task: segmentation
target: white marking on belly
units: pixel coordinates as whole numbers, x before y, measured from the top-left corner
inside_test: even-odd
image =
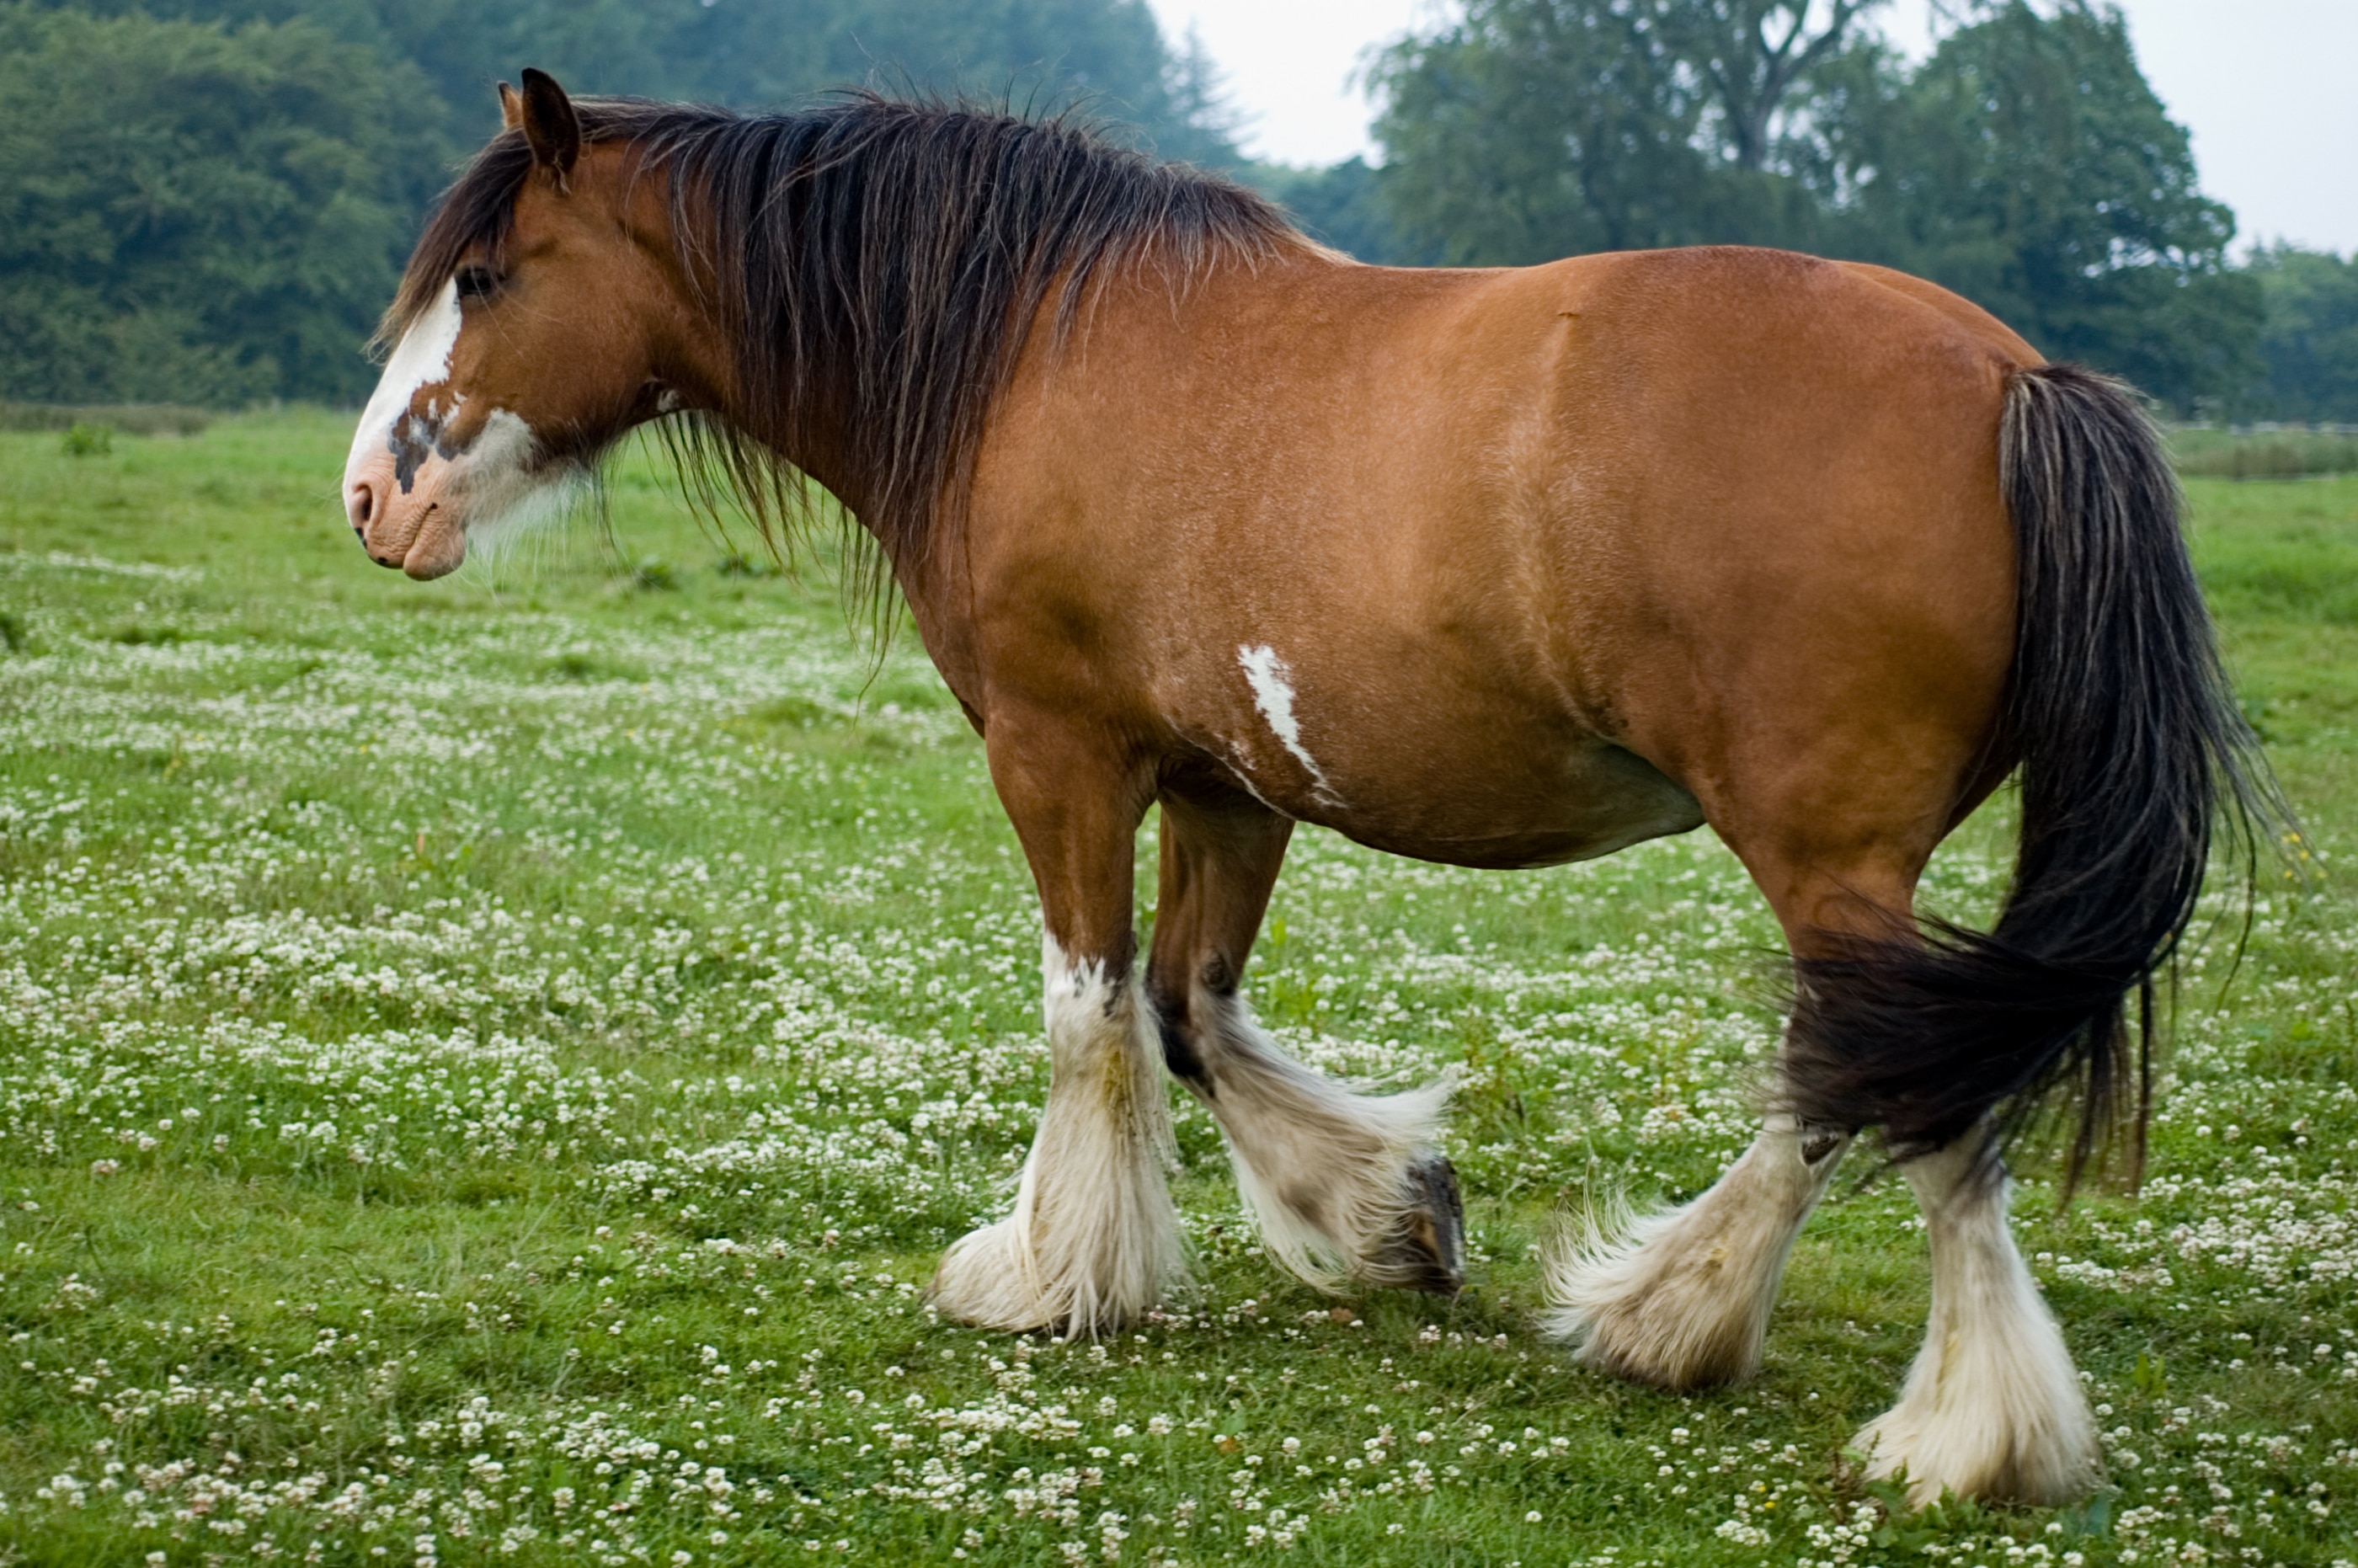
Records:
[[[1301,741],[1300,725],[1294,712],[1295,694],[1291,684],[1291,669],[1269,644],[1247,645],[1238,648],[1238,660],[1252,689],[1256,705],[1277,739],[1311,775],[1314,795],[1325,803],[1341,805],[1321,767]]]

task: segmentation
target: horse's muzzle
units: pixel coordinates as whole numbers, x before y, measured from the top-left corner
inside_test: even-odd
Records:
[[[416,476],[406,492],[398,487],[390,459],[364,463],[348,474],[342,490],[347,519],[371,558],[381,566],[402,569],[414,579],[424,580],[446,575],[463,562],[467,546],[464,528],[452,498],[445,492],[437,463]]]

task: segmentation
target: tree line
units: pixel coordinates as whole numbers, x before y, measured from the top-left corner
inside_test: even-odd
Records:
[[[584,90],[770,105],[842,83],[983,95],[1020,106],[1081,106],[1156,151],[1256,181],[1328,242],[1372,262],[1508,265],[1600,249],[1721,242],[1767,243],[1888,264],[1937,279],[1996,311],[2044,351],[2125,373],[2179,412],[2358,421],[2358,260],[2277,246],[2233,261],[2234,214],[2201,191],[2189,144],[2139,73],[2124,21],[2089,0],[1971,0],[1927,59],[1909,62],[1874,27],[1880,0],[1461,0],[1444,22],[1385,49],[1371,65],[1382,160],[1302,170],[1247,164],[1214,67],[1192,40],[1174,45],[1141,0],[0,0],[0,396],[54,402],[352,399],[371,379],[358,351],[425,209],[454,164],[496,126],[490,83],[534,62]]]
[[[352,400],[373,380],[361,351],[424,212],[457,162],[499,127],[492,84],[536,63],[579,90],[754,105],[785,103],[847,82],[901,92],[957,92],[1025,107],[1081,106],[1127,126],[1163,154],[1217,167],[1241,162],[1227,137],[1201,128],[1207,80],[1202,51],[1171,49],[1141,0],[0,0],[0,397],[50,402],[168,401],[233,405],[270,397]]]

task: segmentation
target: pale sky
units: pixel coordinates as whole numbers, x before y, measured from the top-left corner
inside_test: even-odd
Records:
[[[2358,0],[2122,0],[2141,66],[2173,117],[2190,130],[2203,189],[2236,210],[2243,240],[2284,238],[2312,246],[2358,253]],[[1443,13],[1446,0],[1149,0],[1171,38],[1178,39],[1193,21],[1226,74],[1235,102],[1252,116],[1244,139],[1247,152],[1280,162],[1319,165],[1372,150],[1366,133],[1370,107],[1348,83],[1366,49]],[[1888,27],[1904,45],[1921,50],[1930,0],[1897,0]]]

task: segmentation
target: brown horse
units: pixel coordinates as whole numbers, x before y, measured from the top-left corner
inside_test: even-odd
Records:
[[[1790,1243],[1856,1131],[1880,1126],[1930,1221],[1931,1332],[1898,1406],[1866,1431],[1876,1471],[1960,1493],[2052,1502],[2093,1483],[2098,1454],[2072,1362],[2009,1237],[1996,1141],[2054,1090],[2080,1104],[2073,1171],[2112,1121],[2143,1124],[2145,1041],[2125,1020],[2191,914],[2215,820],[2268,788],[2225,691],[2154,434],[2125,388],[2040,356],[1972,304],[1895,272],[1739,247],[1593,256],[1526,270],[1395,270],[1357,265],[1306,240],[1246,190],[1100,145],[1070,126],[869,99],[776,116],[567,95],[535,71],[429,222],[384,330],[395,348],[346,469],[349,517],[375,560],[436,578],[521,503],[584,471],[629,428],[667,414],[764,520],[808,473],[874,535],[935,664],[979,732],[1043,901],[1052,1086],[1011,1216],[951,1247],[932,1289],[944,1314],[1011,1330],[1099,1331],[1154,1303],[1186,1270],[1165,1178],[1164,1065],[1217,1118],[1270,1248],[1304,1278],[1455,1289],[1461,1278],[1457,1192],[1433,1143],[1447,1087],[1372,1098],[1296,1065],[1258,1028],[1238,986],[1296,821],[1427,860],[1494,869],[1561,863],[1709,823],[1745,862],[1789,935],[1798,981],[1775,1101],[1755,1146],[1702,1198],[1554,1264],[1555,1323],[1597,1367],[1678,1389],[1750,1373]],[[1987,935],[1917,920],[1912,892],[1933,847],[2017,768],[2025,825],[2010,902]],[[1160,904],[1141,978],[1131,921],[1133,832],[1161,805]]]

